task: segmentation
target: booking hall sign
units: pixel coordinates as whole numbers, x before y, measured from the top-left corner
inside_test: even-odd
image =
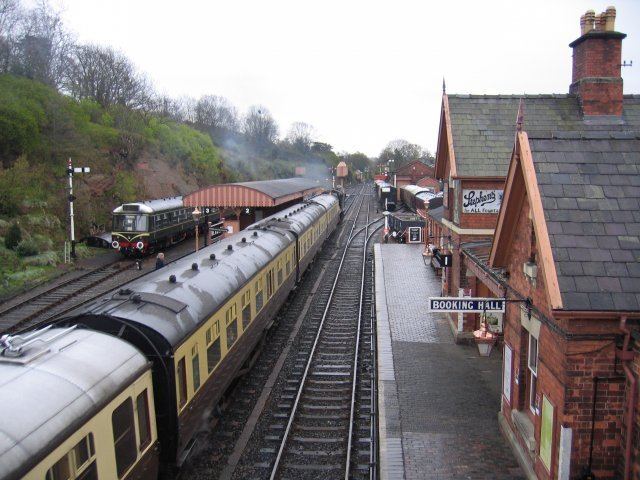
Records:
[[[503,195],[503,190],[489,190],[463,189],[463,206],[462,213],[499,213]]]

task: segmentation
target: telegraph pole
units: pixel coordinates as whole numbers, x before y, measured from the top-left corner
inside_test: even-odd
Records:
[[[69,190],[68,198],[70,209],[69,207],[70,217],[70,229],[71,251],[71,258],[76,259],[75,244],[74,213],[73,203],[76,198],[73,194],[73,173],[90,173],[90,167],[79,167],[73,168],[71,158],[69,158],[67,172],[68,176]]]

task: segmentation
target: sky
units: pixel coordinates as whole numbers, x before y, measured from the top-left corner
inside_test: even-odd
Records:
[[[453,0],[443,1],[421,0],[369,1],[351,0],[199,0],[57,0],[65,23],[78,42],[108,45],[124,52],[151,80],[158,92],[174,97],[211,94],[225,96],[243,113],[253,104],[265,105],[279,124],[281,136],[285,136],[292,122],[302,121],[314,126],[317,140],[332,144],[336,152],[360,152],[376,157],[390,140],[402,138],[436,153],[443,79],[448,93],[497,94],[567,93],[571,79],[571,50],[567,45],[580,36],[579,17],[587,10],[604,11],[609,4],[617,8],[616,30],[629,34],[623,42],[623,59],[635,64],[622,69],[625,93],[640,93],[640,0],[529,0]]]

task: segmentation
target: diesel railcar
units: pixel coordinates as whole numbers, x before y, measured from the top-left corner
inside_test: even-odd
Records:
[[[5,336],[0,339],[0,377],[2,381],[0,392],[0,479],[55,480],[80,479],[87,480],[110,479],[157,479],[159,447],[154,416],[154,399],[151,365],[145,356],[133,346],[113,336],[72,326],[64,329],[50,327],[22,336]]]
[[[340,219],[341,213],[338,195],[323,194],[279,212],[221,241],[125,285],[115,293],[108,295],[56,322],[57,327],[77,327],[108,333],[142,352],[152,365],[153,391],[161,461],[170,464],[180,464],[188,454],[192,440],[203,419],[217,403],[225,391],[252,354],[281,306],[328,236],[332,233]]]
[[[390,211],[395,211],[396,207],[396,198],[397,192],[396,187],[383,180],[375,180],[376,188],[376,198],[382,209]]]
[[[124,256],[144,255],[171,245],[180,241],[194,234],[196,226],[192,213],[194,209],[183,205],[183,200],[181,196],[124,204],[114,209],[112,215],[112,248],[119,250]],[[214,222],[219,220],[220,214],[216,211],[199,217],[197,226],[200,232],[204,232],[207,221]]]

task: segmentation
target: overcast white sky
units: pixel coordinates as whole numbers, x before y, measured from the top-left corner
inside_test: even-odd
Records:
[[[153,82],[158,91],[173,96],[225,95],[242,113],[252,104],[264,104],[276,118],[283,137],[293,121],[303,121],[314,126],[319,140],[331,143],[336,151],[360,151],[375,157],[389,141],[401,137],[435,152],[438,129],[443,75],[450,93],[567,93],[571,78],[571,50],[567,45],[579,36],[579,18],[588,8],[600,12],[612,3],[617,9],[616,30],[629,34],[623,42],[623,59],[635,61],[632,68],[623,68],[624,93],[640,93],[640,0],[530,0],[367,1],[241,0],[211,1],[181,0],[59,0],[67,27],[77,35],[78,42],[110,45],[123,51]]]

